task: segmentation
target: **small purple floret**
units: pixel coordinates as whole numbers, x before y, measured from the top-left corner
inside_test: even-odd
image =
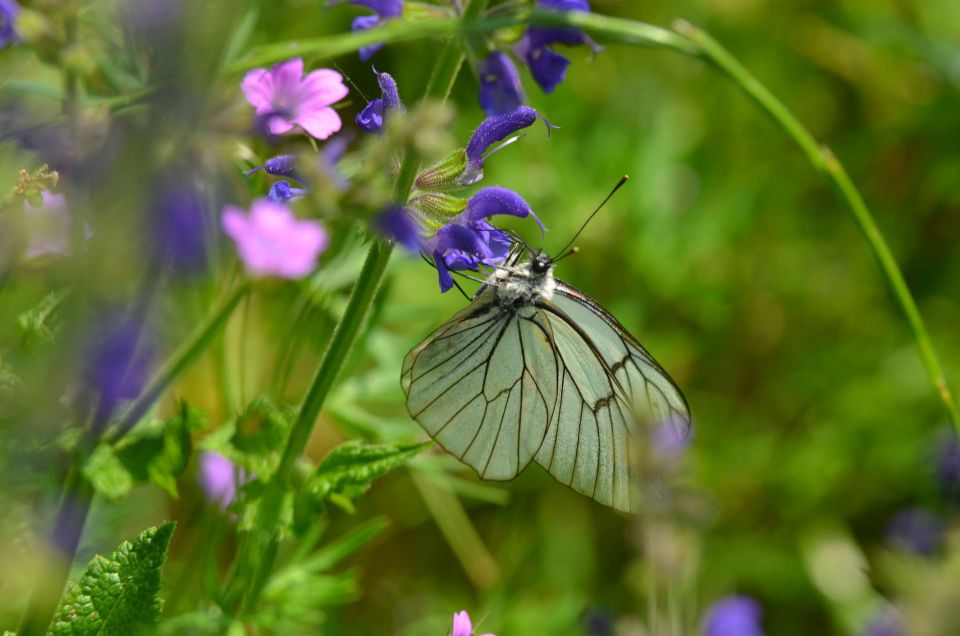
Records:
[[[902,511],[893,516],[887,526],[887,534],[888,540],[894,547],[921,555],[930,555],[936,552],[942,544],[944,529],[943,522],[931,512],[921,508],[911,508]]]
[[[381,97],[373,100],[357,115],[356,122],[360,128],[366,132],[376,133],[382,130],[386,120],[392,113],[405,111],[405,107],[400,99],[397,85],[391,74],[378,72],[375,68],[373,71],[377,79],[381,92]]]
[[[0,48],[4,48],[19,38],[14,28],[14,24],[20,12],[20,6],[13,0],[0,0]]]
[[[354,19],[351,26],[351,31],[361,31],[373,29],[390,19],[400,17],[403,9],[403,0],[349,0],[351,4],[364,7],[373,10],[376,14],[367,16],[360,16]],[[358,54],[362,61],[368,60],[384,46],[381,42],[371,45],[361,47]]]
[[[494,51],[480,65],[478,70],[480,78],[480,90],[479,97],[480,105],[485,114],[489,116],[505,114],[515,110],[525,102],[525,96],[517,68],[507,54],[500,51]]]
[[[529,67],[535,80],[544,92],[551,93],[565,78],[570,60],[549,47],[557,44],[571,46],[586,44],[595,52],[601,50],[596,44],[578,29],[571,27],[530,27],[516,46],[516,52]],[[588,12],[590,8],[587,0],[539,0],[539,4],[542,8],[557,11],[579,11]]]
[[[467,146],[466,151],[468,164],[465,172],[461,179],[466,186],[475,182],[482,178],[484,154],[491,145],[506,138],[520,130],[531,126],[537,119],[537,113],[533,108],[522,106],[507,114],[490,117],[483,121],[473,134]]]
[[[367,104],[356,117],[356,122],[360,129],[366,132],[373,133],[379,132],[383,126],[383,99],[377,98]]]
[[[382,211],[375,220],[375,226],[384,236],[412,252],[417,252],[423,247],[423,241],[417,223],[407,211],[398,205],[391,205]]]
[[[205,495],[210,502],[217,504],[221,510],[225,510],[236,498],[238,487],[246,481],[246,475],[227,458],[217,453],[209,451],[202,451],[200,455],[200,464],[199,481]]]
[[[494,186],[482,189],[475,193],[469,200],[466,208],[461,216],[464,221],[471,222],[479,221],[494,215],[508,215],[523,218],[530,216],[534,218],[540,227],[542,234],[546,230],[541,221],[522,197],[516,193],[506,188]]]
[[[272,185],[268,193],[267,198],[272,201],[279,203],[284,203],[302,198],[306,193],[306,189],[293,187],[286,181],[278,181]]]
[[[729,596],[721,599],[712,605],[707,612],[705,624],[705,636],[765,636],[761,624],[763,612],[761,605],[753,598],[746,596]]]

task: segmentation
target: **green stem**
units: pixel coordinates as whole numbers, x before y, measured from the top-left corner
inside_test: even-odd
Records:
[[[697,47],[701,56],[716,66],[768,114],[801,149],[814,169],[827,178],[849,210],[872,250],[898,307],[907,322],[931,383],[945,406],[954,428],[960,433],[960,411],[949,389],[943,370],[915,301],[890,249],[860,193],[854,185],[843,166],[829,148],[819,144],[798,119],[730,53],[708,34],[683,21],[675,23],[675,30]]]

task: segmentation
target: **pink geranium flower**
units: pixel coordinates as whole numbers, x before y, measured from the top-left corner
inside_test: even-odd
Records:
[[[341,118],[331,106],[349,93],[340,73],[329,69],[319,69],[311,72],[304,77],[302,58],[293,58],[268,69],[255,69],[247,73],[242,82],[242,89],[248,102],[253,105],[257,116],[266,118],[266,125],[270,133],[277,135],[287,133],[297,125],[314,138],[325,139],[341,129]]]
[[[454,614],[451,636],[474,636],[473,628],[471,620],[466,610],[463,610]],[[485,634],[482,636],[496,636],[492,634]]]
[[[265,199],[257,199],[251,206],[250,214],[235,206],[228,206],[224,209],[221,220],[225,233],[236,243],[240,257],[253,276],[274,276],[292,279],[302,278],[315,270],[317,257],[327,247],[328,237],[322,226],[316,221],[296,219],[291,210],[284,205]]]

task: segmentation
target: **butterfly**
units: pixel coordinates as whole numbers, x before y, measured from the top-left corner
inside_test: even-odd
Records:
[[[527,248],[520,247],[498,266],[467,306],[408,353],[402,366],[401,381],[410,414],[438,444],[488,480],[510,480],[534,461],[560,482],[606,506],[629,513],[641,512],[640,463],[655,426],[667,426],[677,436],[686,436],[692,424],[687,400],[666,371],[618,321],[586,294],[554,277],[554,260],[540,251],[530,251],[529,260],[520,262]]]

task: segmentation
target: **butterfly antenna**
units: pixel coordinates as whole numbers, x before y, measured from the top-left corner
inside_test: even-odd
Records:
[[[628,181],[629,177],[624,175],[601,203],[589,216],[569,242],[559,251],[559,255],[554,262],[574,252],[568,252],[573,244],[594,217],[623,185]]]

